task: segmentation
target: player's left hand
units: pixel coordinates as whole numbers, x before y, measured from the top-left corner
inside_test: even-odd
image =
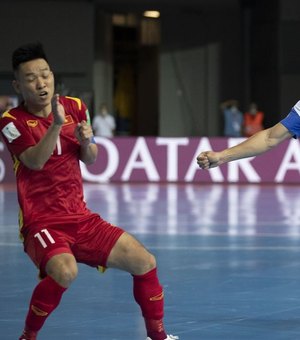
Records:
[[[85,121],[84,120],[79,123],[78,123],[76,128],[75,131],[75,135],[81,146],[86,146],[90,144],[93,137],[93,133],[91,125],[90,125]]]

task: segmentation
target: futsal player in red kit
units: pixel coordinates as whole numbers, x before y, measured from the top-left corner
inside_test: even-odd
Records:
[[[96,159],[98,150],[93,138],[88,111],[84,103],[79,98],[61,97],[54,93],[54,77],[41,44],[34,43],[21,46],[13,52],[12,62],[15,79],[13,83],[14,88],[23,100],[19,106],[4,113],[0,120],[0,129],[3,139],[13,158],[20,209],[19,217],[21,234],[25,251],[40,271],[40,281],[33,291],[23,332],[19,340],[30,340],[37,339],[39,331],[48,317],[59,304],[63,295],[77,275],[78,269],[77,263],[83,263],[92,267],[99,266],[124,270],[133,276],[133,292],[135,300],[139,305],[146,324],[147,339],[153,340],[178,339],[178,337],[166,334],[163,322],[164,295],[157,274],[155,257],[139,242],[132,236],[120,228],[112,225],[88,209],[84,200],[79,160],[91,165]]]

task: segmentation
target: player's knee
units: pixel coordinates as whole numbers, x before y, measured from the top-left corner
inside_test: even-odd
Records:
[[[149,270],[150,270],[156,267],[156,259],[154,255],[150,253],[149,252],[150,257],[149,255],[148,267],[149,265]]]
[[[52,257],[48,262],[46,266],[46,270],[47,274],[53,278],[58,284],[66,288],[69,287],[72,282],[76,278],[78,273],[78,269],[77,264],[75,259],[72,255],[68,254],[59,254]]]
[[[156,267],[156,259],[154,255],[149,252],[145,252],[147,253],[143,255],[141,259],[141,265],[139,269],[140,271],[139,275],[140,274],[144,274],[148,272]]]
[[[59,284],[64,287],[68,288],[71,284],[76,278],[78,274],[78,270],[77,266],[70,266],[72,267],[66,266],[61,266],[59,269],[52,274],[53,279]]]

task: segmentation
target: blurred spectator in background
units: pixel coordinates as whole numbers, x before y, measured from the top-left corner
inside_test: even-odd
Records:
[[[262,111],[258,111],[258,108],[256,103],[251,103],[249,106],[248,110],[244,115],[244,121],[243,134],[245,137],[249,137],[256,133],[256,132],[260,131],[264,129],[263,122],[264,118],[264,114]]]
[[[93,119],[92,123],[92,127],[94,131],[94,136],[110,137],[114,136],[116,127],[115,118],[109,113],[107,105],[103,102],[100,107],[100,110],[96,112],[96,114]]]
[[[6,111],[7,111],[12,108],[18,105],[18,101],[17,97],[13,96],[9,96],[3,95],[4,96],[0,96],[0,116]]]
[[[220,107],[223,113],[224,119],[224,136],[229,137],[241,137],[242,135],[243,119],[243,114],[239,109],[239,104],[237,100],[231,99],[225,101],[221,103]]]

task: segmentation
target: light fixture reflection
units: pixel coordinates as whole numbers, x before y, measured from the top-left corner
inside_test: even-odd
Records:
[[[149,11],[144,11],[143,15],[145,16],[143,17],[154,18],[158,18],[160,17],[160,13],[159,11],[151,10],[147,10]]]

